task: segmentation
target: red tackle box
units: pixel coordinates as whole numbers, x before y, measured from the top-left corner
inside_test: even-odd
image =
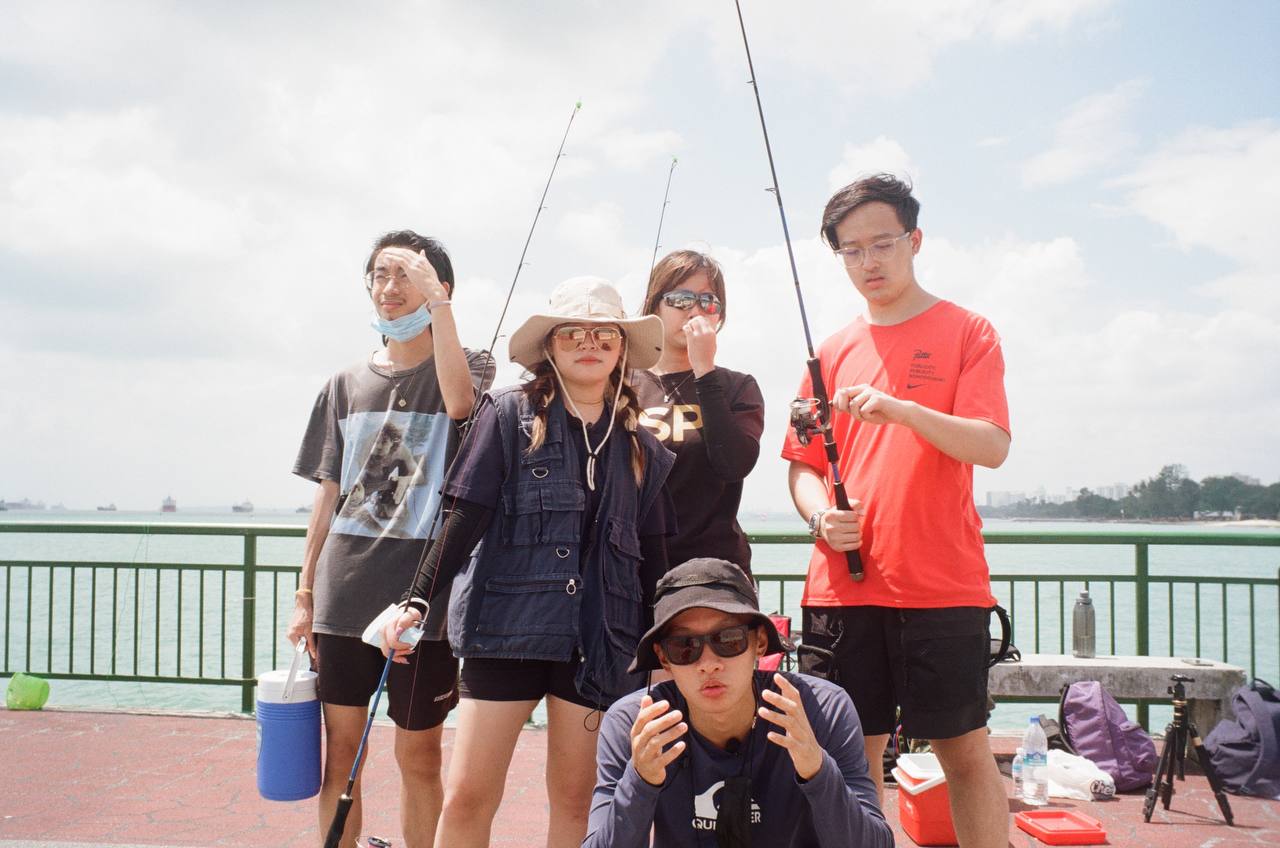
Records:
[[[1020,829],[1050,845],[1085,845],[1102,844],[1106,842],[1106,833],[1100,822],[1074,809],[1046,809],[1020,812],[1015,815],[1015,822]]]

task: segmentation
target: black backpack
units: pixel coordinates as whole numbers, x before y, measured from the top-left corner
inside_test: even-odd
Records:
[[[1221,779],[1225,789],[1232,793],[1273,798],[1280,797],[1280,696],[1270,684],[1256,678],[1248,685],[1237,689],[1232,696],[1232,707],[1235,718],[1222,720],[1203,741],[1213,767]]]

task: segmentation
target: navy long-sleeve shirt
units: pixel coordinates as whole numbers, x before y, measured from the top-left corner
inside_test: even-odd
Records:
[[[799,780],[788,752],[765,737],[776,725],[760,719],[736,753],[717,748],[691,728],[685,735],[686,752],[667,768],[667,779],[661,787],[648,784],[632,766],[630,733],[644,692],[637,692],[618,701],[608,711],[601,726],[598,747],[598,777],[583,848],[627,848],[648,846],[652,826],[655,848],[716,848],[715,827],[719,798],[725,779],[746,772],[750,777],[752,844],[796,848],[888,848],[893,845],[893,835],[877,803],[874,784],[868,773],[861,727],[853,704],[844,690],[824,680],[786,672],[784,676],[797,687],[810,724],[824,753],[820,770],[810,781]],[[688,712],[671,681],[654,688],[655,701],[664,698]],[[770,673],[756,671],[758,688],[776,689]]]

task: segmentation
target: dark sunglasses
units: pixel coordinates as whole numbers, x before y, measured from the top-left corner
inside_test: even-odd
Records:
[[[716,655],[723,658],[731,658],[743,654],[749,647],[752,628],[744,623],[724,628],[717,632],[701,635],[675,635],[662,638],[659,642],[668,660],[674,665],[687,665],[698,661],[702,655],[704,646],[708,644]]]
[[[674,290],[662,295],[662,301],[668,306],[685,311],[692,309],[696,303],[704,312],[710,315],[718,314],[721,310],[721,303],[714,293],[704,292],[699,294],[686,290]]]

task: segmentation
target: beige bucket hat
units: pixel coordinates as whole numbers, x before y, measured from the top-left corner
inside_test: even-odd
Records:
[[[609,281],[596,277],[584,276],[569,279],[561,283],[550,296],[548,312],[533,314],[510,336],[509,359],[532,371],[546,356],[544,345],[547,336],[554,327],[569,323],[577,324],[608,323],[617,324],[625,333],[627,345],[627,367],[646,369],[657,363],[663,348],[663,326],[656,314],[627,319],[620,293]]]

